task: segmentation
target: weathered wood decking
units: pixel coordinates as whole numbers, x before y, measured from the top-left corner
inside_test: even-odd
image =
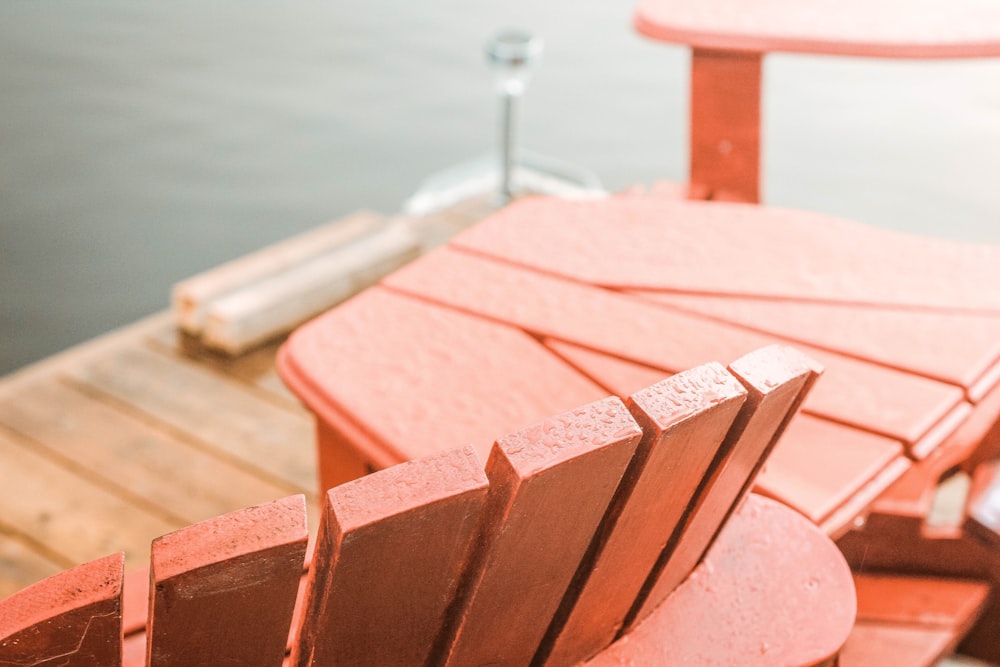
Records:
[[[312,418],[282,386],[273,369],[274,343],[233,361],[188,350],[177,340],[171,315],[163,313],[59,355],[5,379],[0,387],[0,467],[4,471],[0,497],[0,597],[55,572],[118,550],[125,551],[127,568],[147,565],[150,540],[167,532],[225,512],[296,493],[316,497]]]
[[[178,334],[171,314],[163,312],[33,365],[0,379],[0,598],[58,571],[119,550],[126,553],[126,569],[148,566],[150,540],[177,528],[247,506],[298,493],[307,495],[311,527],[315,529],[317,488],[312,417],[284,387],[273,369],[278,340],[234,359],[207,352]],[[472,200],[417,222],[432,242],[441,241],[490,212],[484,201]]]

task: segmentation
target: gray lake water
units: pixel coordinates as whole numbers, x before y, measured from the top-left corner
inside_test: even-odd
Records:
[[[0,4],[0,374],[166,306],[172,282],[362,206],[393,214],[429,173],[482,154],[493,146],[496,121],[491,79],[481,49],[492,30],[509,24],[536,30],[546,41],[545,58],[521,106],[521,146],[589,167],[611,188],[686,177],[687,55],[685,49],[647,42],[630,29],[632,2],[578,3],[567,0],[486,2],[447,0],[407,3],[386,0],[191,2],[9,0]],[[765,78],[765,200],[771,204],[811,209],[912,232],[1000,244],[1000,61],[904,62],[774,55],[767,59]]]

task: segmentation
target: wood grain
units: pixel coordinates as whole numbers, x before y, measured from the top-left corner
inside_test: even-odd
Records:
[[[284,489],[242,469],[234,467],[188,442],[163,432],[111,405],[59,383],[41,382],[27,387],[0,405],[0,421],[37,445],[49,455],[100,486],[117,489],[121,497],[132,497],[134,503],[179,523],[193,523],[247,506],[280,497]],[[59,412],[53,415],[53,406],[59,406]]]
[[[204,664],[279,665],[284,657],[289,628],[302,571],[307,539],[305,500],[301,494],[223,515],[158,538],[152,545],[150,605],[147,660],[149,667]]]
[[[750,490],[758,473],[821,371],[815,362],[790,348],[776,346],[759,350],[733,362],[727,369],[744,385],[748,395],[720,451],[720,460],[715,462],[692,500],[692,507],[661,556],[645,585],[645,598],[636,601],[628,621],[630,627],[646,618],[691,572],[704,555],[713,540]]]
[[[312,449],[313,436],[311,420],[305,415],[276,405],[258,396],[255,391],[204,369],[189,361],[172,358],[138,346],[123,345],[113,353],[94,360],[73,371],[72,376],[79,384],[118,400],[119,404],[152,421],[155,426],[180,434],[293,493],[313,488],[315,476]]]
[[[467,448],[407,462],[329,490],[310,573],[309,590],[290,663],[297,666],[343,664],[406,665],[426,664],[435,638],[445,621],[445,614],[478,527],[488,482],[473,449]]]
[[[442,664],[458,666],[477,664],[504,665],[529,664],[595,534],[643,433],[619,398],[608,398],[547,419],[498,440],[485,467],[491,485],[479,545],[455,610],[455,627],[445,634]]]
[[[37,451],[34,445],[0,431],[0,469],[18,472],[6,475],[0,490],[0,505],[3,509],[3,523],[74,563],[81,563],[102,557],[111,552],[124,551],[129,565],[140,565],[148,559],[150,539],[171,531],[183,525],[138,507],[93,481],[83,479]]]

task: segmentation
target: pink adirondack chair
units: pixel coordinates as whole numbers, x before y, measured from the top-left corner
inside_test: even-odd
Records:
[[[935,639],[911,664],[929,664],[958,641],[984,612],[985,594],[994,579],[988,572],[926,567],[896,568],[891,560],[859,556],[879,539],[891,550],[907,542],[892,538],[922,525],[939,479],[961,465],[969,471],[998,453],[995,431],[1000,415],[1000,302],[991,286],[1000,281],[1000,249],[916,237],[810,213],[739,204],[688,202],[665,197],[628,195],[588,203],[540,199],[516,203],[385,279],[381,284],[302,327],[286,342],[278,361],[283,378],[317,416],[320,476],[325,486],[468,441],[486,455],[491,435],[611,393],[624,396],[666,375],[714,358],[732,358],[770,343],[792,343],[827,369],[755,482],[755,490],[797,509],[850,551],[861,585],[894,592],[899,607],[890,615],[884,607],[859,626],[848,647],[860,664],[906,632],[915,611],[905,591],[935,591],[926,601]],[[972,635],[1000,615],[990,607]],[[964,602],[945,613],[935,607],[956,597]],[[975,587],[954,579],[976,578]],[[966,541],[961,525],[950,529]]]
[[[814,364],[789,348],[771,347],[747,355],[726,368],[715,363],[698,366],[632,394],[626,401],[607,396],[497,439],[484,466],[472,446],[454,449],[399,464],[331,489],[325,494],[319,533],[309,562],[303,498],[295,497],[225,515],[155,540],[148,577],[123,580],[120,554],[59,574],[0,602],[0,664],[118,665],[545,664],[550,665],[833,664],[855,620],[855,594],[849,569],[833,543],[808,520],[777,502],[747,493],[752,480],[816,377]]]

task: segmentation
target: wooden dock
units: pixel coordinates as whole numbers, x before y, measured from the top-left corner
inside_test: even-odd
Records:
[[[146,566],[151,539],[186,525],[242,507],[302,492],[314,504],[316,492],[312,418],[282,386],[272,364],[277,344],[270,344],[235,360],[187,349],[177,336],[170,313],[162,313],[51,358],[5,379],[0,387],[0,459],[4,480],[0,494],[0,597],[55,572],[116,551],[125,551],[128,569]]]
[[[0,380],[0,594],[0,598],[61,570],[120,550],[126,553],[126,570],[147,567],[151,540],[186,525],[236,509],[298,493],[306,494],[311,527],[315,529],[317,486],[313,419],[277,377],[273,361],[280,339],[235,358],[208,352],[178,332],[172,314],[166,311],[51,357]],[[424,237],[438,243],[490,212],[484,201],[472,200],[415,222]]]

